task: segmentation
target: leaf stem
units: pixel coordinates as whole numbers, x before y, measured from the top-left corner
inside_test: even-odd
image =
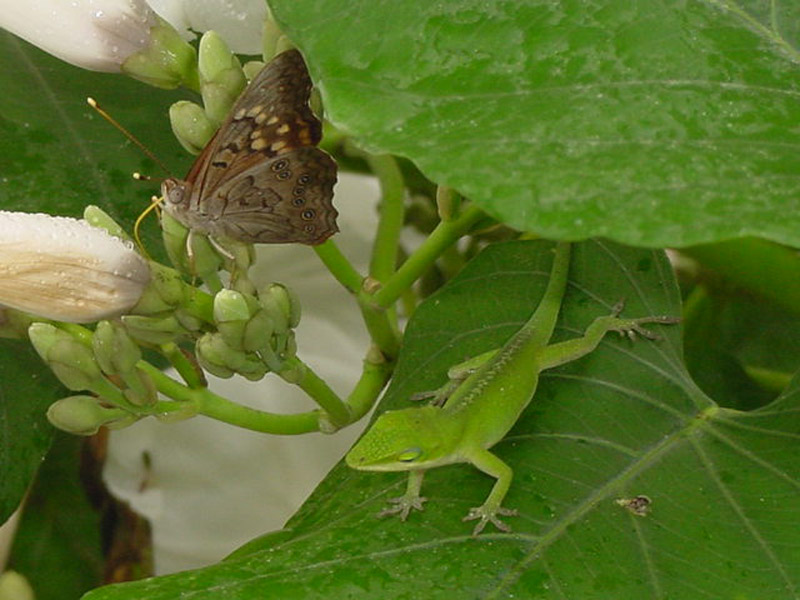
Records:
[[[343,427],[351,422],[350,409],[328,385],[325,381],[316,374],[314,370],[296,356],[286,362],[286,368],[279,373],[284,380],[298,386],[307,394],[326,412],[331,423],[337,428]]]
[[[349,291],[355,294],[359,293],[363,278],[342,253],[332,240],[328,240],[322,244],[312,247],[320,259],[339,283]]]
[[[157,368],[144,361],[139,361],[137,366],[147,373],[155,384],[159,392],[179,401],[175,403],[159,403],[157,407],[171,411],[179,410],[182,403],[190,404],[197,413],[232,425],[259,432],[283,435],[291,435],[319,431],[320,411],[316,410],[290,415],[272,413],[243,406],[230,401],[212,392],[206,388],[191,389],[166,375]]]
[[[171,364],[190,388],[195,389],[205,387],[206,383],[201,371],[198,368],[184,353],[174,341],[160,345],[159,349],[161,353]]]
[[[394,366],[392,362],[386,361],[382,352],[374,346],[368,353],[364,360],[362,374],[347,399],[347,405],[349,405],[351,422],[355,422],[361,419],[373,406],[383,388],[389,380]]]
[[[445,250],[470,230],[474,224],[484,217],[483,211],[473,205],[463,211],[459,216],[448,221],[440,222],[427,239],[409,257],[391,278],[385,282],[381,288],[372,295],[371,301],[375,307],[388,308],[430,267]]]
[[[378,155],[366,154],[365,158],[371,170],[379,180],[382,192],[382,197],[380,205],[380,217],[372,253],[372,257],[369,270],[369,275],[378,281],[383,282],[395,272],[397,262],[400,234],[404,223],[405,209],[404,201],[405,191],[403,177],[396,160],[390,155]]]

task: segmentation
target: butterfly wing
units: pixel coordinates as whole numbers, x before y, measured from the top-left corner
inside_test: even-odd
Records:
[[[337,212],[331,201],[336,180],[336,164],[329,155],[312,145],[287,151],[265,162],[260,160],[234,178],[221,183],[218,193],[228,199],[217,221],[223,235],[248,243],[296,242],[313,245],[321,243],[338,231],[336,223]]]
[[[190,227],[214,235],[251,243],[272,243],[295,242],[310,244],[320,243],[338,230],[335,223],[337,212],[332,204],[333,186],[336,180],[336,165],[332,158],[315,146],[321,138],[321,123],[313,114],[308,105],[312,83],[301,55],[297,50],[289,50],[275,57],[252,81],[234,105],[228,117],[192,167],[183,185],[188,194],[179,207],[172,207],[177,217]]]

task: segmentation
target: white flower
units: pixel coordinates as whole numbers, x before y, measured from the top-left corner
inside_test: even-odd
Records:
[[[123,314],[136,304],[149,280],[149,268],[146,261],[129,244],[82,220],[39,214],[0,211],[0,304],[39,316],[60,321],[83,323],[90,322]]]
[[[165,20],[181,32],[204,32],[213,30],[221,36],[233,52],[245,54],[260,54],[262,50],[261,41],[263,25],[268,13],[265,0],[148,0],[151,7]]]
[[[151,27],[157,24],[157,17],[143,0],[31,0],[23,3],[18,0],[0,0],[0,26],[57,57],[76,66],[99,71],[118,72],[122,63],[131,55],[147,46]]]

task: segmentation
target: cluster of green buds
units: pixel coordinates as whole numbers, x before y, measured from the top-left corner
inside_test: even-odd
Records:
[[[129,333],[140,342],[157,345],[172,342],[177,342],[197,336],[207,324],[211,300],[208,294],[185,282],[179,272],[154,261],[150,261],[151,281],[137,304],[132,310],[133,314],[125,315],[121,319]]]
[[[198,47],[197,70],[199,78],[199,89],[203,102],[203,106],[190,101],[179,101],[172,105],[169,112],[172,129],[178,140],[186,150],[195,155],[200,153],[227,115],[231,107],[246,86],[248,80],[253,78],[265,64],[259,61],[248,61],[243,66],[219,34],[213,31],[208,31],[201,37]],[[268,58],[291,46],[289,41],[281,35],[273,21],[269,20],[265,23],[264,57]]]
[[[128,426],[149,412],[147,408],[157,403],[157,394],[153,381],[137,366],[142,357],[139,347],[130,337],[121,324],[110,321],[100,321],[94,333],[82,334],[87,330],[71,331],[49,323],[37,322],[29,326],[28,335],[35,349],[62,383],[71,391],[92,393],[71,396],[57,401],[48,409],[48,419],[58,428],[75,434],[92,435],[102,426],[116,428]]]
[[[202,150],[225,117],[233,103],[245,87],[247,80],[240,62],[217,33],[210,31],[204,34],[199,42],[198,61],[199,83],[203,106],[190,101],[179,101],[170,107],[170,119],[173,131],[184,148],[192,154],[197,154]],[[256,70],[264,64],[259,63],[248,68]]]
[[[285,285],[274,283],[260,290],[255,295],[224,288],[215,295],[213,310],[216,331],[205,333],[197,342],[196,349],[198,361],[203,368],[216,376],[226,378],[239,374],[251,380],[258,380],[270,371],[281,373],[285,369],[287,361],[295,356],[296,347],[293,329],[300,321],[300,306],[297,297]]]
[[[206,385],[201,368],[223,379],[238,374],[250,380],[258,380],[271,371],[292,378],[296,348],[293,329],[299,324],[300,306],[297,297],[283,284],[271,284],[257,290],[245,275],[251,261],[251,247],[235,245],[232,256],[223,257],[212,247],[195,244],[190,261],[206,270],[220,269],[223,262],[231,272],[229,287],[220,286],[214,295],[189,283],[179,271],[154,261],[147,261],[148,280],[139,293],[138,302],[124,314],[100,320],[94,328],[57,320],[45,321],[12,309],[4,310],[2,324],[9,335],[24,329],[37,352],[64,385],[77,394],[59,400],[50,407],[47,418],[58,428],[76,434],[91,435],[101,427],[122,428],[150,414],[169,421],[197,415],[191,392]],[[169,380],[143,358],[143,348],[161,354],[174,364],[187,384]],[[105,213],[93,206],[85,216],[91,224],[119,237],[125,235]],[[184,247],[190,236],[181,225],[174,222],[167,232],[175,235],[174,251]],[[197,242],[208,244],[205,238],[197,236]]]

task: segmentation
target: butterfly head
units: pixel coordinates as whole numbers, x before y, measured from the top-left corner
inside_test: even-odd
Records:
[[[161,187],[162,195],[165,201],[165,208],[170,209],[183,205],[188,198],[186,187],[186,183],[173,178],[167,178],[162,182]]]

